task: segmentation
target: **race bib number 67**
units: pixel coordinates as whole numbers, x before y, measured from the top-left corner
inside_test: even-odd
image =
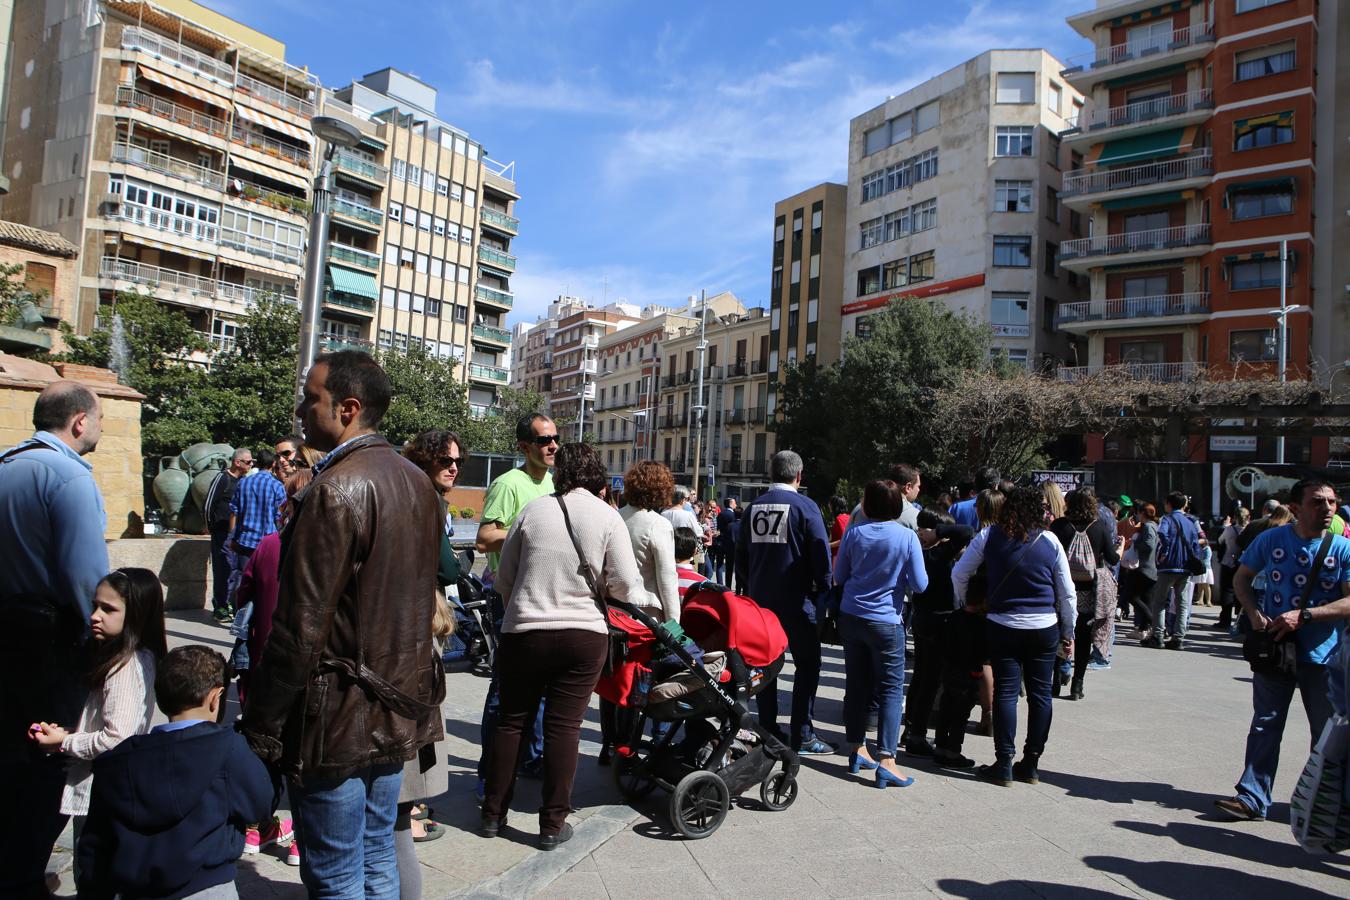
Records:
[[[791,507],[787,504],[763,504],[753,506],[750,518],[751,543],[765,543],[784,544],[787,540],[788,519]]]

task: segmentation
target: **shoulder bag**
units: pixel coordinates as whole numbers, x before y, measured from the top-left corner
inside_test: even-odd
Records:
[[[1297,641],[1288,636],[1279,640],[1267,630],[1248,633],[1243,642],[1243,656],[1248,662],[1253,673],[1290,678],[1295,676],[1297,668]],[[1313,562],[1311,572],[1294,609],[1301,610],[1306,606],[1318,581],[1317,577],[1333,542],[1333,535],[1325,533]]]
[[[607,640],[606,653],[602,671],[603,676],[612,676],[627,658],[628,640],[627,633],[611,624],[609,618],[609,608],[600,589],[594,572],[583,552],[581,545],[570,520],[570,515],[562,496],[554,494],[562,512],[566,529],[579,559],[578,573],[583,577],[601,614],[606,626]]]

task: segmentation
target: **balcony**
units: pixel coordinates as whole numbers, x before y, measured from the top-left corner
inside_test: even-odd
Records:
[[[509,370],[504,367],[474,363],[469,363],[468,370],[470,377],[502,384],[506,384],[509,380]]]
[[[233,67],[219,60],[135,26],[128,26],[123,29],[121,43],[123,49],[136,50],[176,64],[176,66],[227,84],[235,84],[235,73]]]
[[[658,427],[663,429],[678,428],[684,427],[688,422],[688,411],[676,412],[670,412],[668,411],[660,416]]]
[[[276,140],[252,129],[235,124],[231,132],[231,140],[236,143],[280,159],[301,168],[308,169],[310,165],[310,154],[308,149]]]
[[[767,460],[763,459],[753,459],[744,461],[744,474],[764,474],[767,470]]]
[[[277,87],[270,85],[246,75],[238,74],[236,82],[237,90],[254,96],[268,103],[305,118],[311,118],[316,111],[312,101],[295,96]]]
[[[1170,33],[1101,48],[1068,57],[1060,74],[1078,90],[1085,92],[1098,82],[1144,71],[1163,65],[1173,65],[1202,57],[1211,49],[1215,38],[1212,21],[1173,29]]]
[[[474,338],[507,345],[510,345],[510,332],[504,329],[484,324],[474,324],[472,327],[472,335]]]
[[[1088,206],[1091,196],[1107,192],[1121,196],[1144,195],[1160,189],[1177,190],[1203,186],[1213,173],[1212,154],[1210,148],[1203,148],[1183,157],[1118,168],[1075,170],[1063,176],[1060,199],[1071,205]]]
[[[332,201],[332,214],[351,220],[355,220],[366,225],[373,226],[373,230],[378,231],[384,219],[384,214],[383,210],[357,203],[344,198],[334,197]]]
[[[104,256],[100,261],[99,278],[110,282],[124,281],[148,287],[152,293],[166,291],[208,297],[213,296],[224,300],[247,304],[255,302],[262,296],[276,293],[250,286],[193,275],[176,270],[149,265],[130,260]],[[294,295],[277,294],[282,300],[292,303],[298,302]]]
[[[299,247],[267,240],[246,232],[233,229],[221,229],[219,242],[223,246],[255,254],[269,259],[292,264],[300,264],[304,250]]]
[[[672,472],[683,472],[687,466],[685,457],[678,457],[668,463],[668,466]]]
[[[203,331],[194,331],[204,342],[212,345],[217,352],[231,352],[235,350],[236,346],[236,337],[233,335],[219,334]]]
[[[378,270],[381,260],[380,255],[359,248],[333,242],[329,242],[328,257],[333,260],[350,264],[372,270]]]
[[[517,261],[516,257],[491,247],[480,244],[478,251],[479,262],[497,267],[509,272],[515,272]]]
[[[1210,294],[1205,291],[1129,298],[1114,298],[1062,304],[1056,310],[1055,326],[1068,331],[1100,330],[1105,322],[1112,326],[1141,327],[1165,324],[1191,324],[1207,320],[1210,310]]]
[[[1062,367],[1057,370],[1057,377],[1062,381],[1075,382],[1101,376],[1123,379],[1169,383],[1195,380],[1205,373],[1205,364],[1194,362],[1178,362],[1176,363],[1127,363],[1108,365],[1073,367]]]
[[[739,458],[730,458],[721,460],[720,471],[725,474],[740,474],[743,470],[743,460]]]
[[[751,374],[754,375],[765,374],[768,370],[768,359],[760,359],[755,361],[751,365]]]
[[[388,180],[388,168],[343,151],[339,151],[333,159],[337,170],[351,174],[363,180],[384,187]]]
[[[765,421],[766,411],[766,406],[757,406],[750,408],[748,421],[752,424],[761,424]]]
[[[1175,257],[1201,255],[1210,243],[1210,226],[1207,222],[1190,225],[1117,233],[1065,241],[1060,245],[1059,262],[1067,267],[1086,268],[1089,260],[1099,257],[1117,257],[1112,263],[1144,262]]]
[[[505,213],[486,206],[480,206],[480,219],[483,224],[493,228],[514,234],[518,233],[519,220]]]
[[[725,377],[729,379],[749,376],[750,370],[749,363],[745,360],[739,360],[725,367]]]
[[[723,422],[726,424],[743,424],[749,421],[749,411],[745,408],[734,408],[725,411],[723,415]]]
[[[475,296],[479,302],[486,303],[500,308],[509,309],[513,307],[514,299],[513,294],[493,289],[480,284],[475,284]]]
[[[368,298],[329,289],[324,292],[324,303],[335,306],[367,313],[373,313],[375,306],[375,300]]]
[[[113,143],[111,162],[132,165],[162,174],[171,176],[218,191],[223,191],[225,186],[225,173],[210,168],[185,161],[166,154],[126,143]]]
[[[473,418],[481,420],[484,419],[499,418],[501,415],[501,409],[495,406],[469,403],[470,413]]]
[[[1142,132],[1162,127],[1177,127],[1202,121],[1211,116],[1214,106],[1212,90],[1200,89],[1191,92],[1161,97],[1114,107],[1094,109],[1067,121],[1071,129],[1062,136],[1067,141],[1089,140],[1096,142],[1105,138],[1109,129],[1109,136],[1113,138],[1130,133]]]
[[[708,381],[717,381],[722,380],[724,369],[722,366],[714,365],[705,366],[704,378]]]
[[[175,215],[171,213],[138,205],[121,202],[105,215],[110,221],[120,221],[209,243],[216,243],[220,234],[217,224],[199,220],[193,217]]]
[[[118,85],[115,102],[119,106],[139,110],[197,131],[205,132],[213,136],[223,138],[227,135],[227,126],[224,119],[209,115],[170,100],[124,85]]]
[[[325,352],[335,352],[347,350],[355,350],[370,353],[374,345],[368,340],[351,337],[342,337],[324,333],[320,338],[320,344]]]

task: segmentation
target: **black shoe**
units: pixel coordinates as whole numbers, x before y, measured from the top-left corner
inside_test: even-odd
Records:
[[[1166,642],[1166,649],[1179,651],[1184,649],[1184,640],[1178,636],[1174,636]]]
[[[1162,649],[1164,645],[1162,639],[1159,637],[1154,637],[1141,641],[1140,646],[1144,648],[1153,649]]]
[[[1039,784],[1038,766],[1039,754],[1024,753],[1023,758],[1013,764],[1011,770],[1013,778],[1018,781],[1029,784]]]
[[[935,754],[935,746],[924,736],[916,736],[910,738],[902,743],[905,752],[910,755],[922,757],[933,757]]]
[[[613,753],[613,746],[607,743],[602,745],[597,759],[598,765],[603,767],[611,764]]]
[[[1247,805],[1244,801],[1237,797],[1216,800],[1214,804],[1218,811],[1230,819],[1236,821],[1263,821],[1265,816],[1257,812]]]
[[[933,757],[934,763],[941,768],[967,769],[976,766],[976,761],[959,753],[936,748]]]
[[[980,766],[976,769],[976,775],[979,780],[992,784],[1006,787],[1011,785],[1013,780],[1011,763],[1007,761],[999,761],[992,764]]]
[[[1072,681],[1069,699],[1075,701],[1080,700],[1084,698],[1084,678],[1074,678]]]
[[[500,830],[506,826],[508,817],[504,815],[499,818],[495,819],[485,816],[481,818],[478,833],[481,837],[488,838],[496,838]]]
[[[538,841],[538,846],[541,851],[551,851],[557,848],[561,844],[566,842],[572,838],[573,834],[573,829],[570,824],[564,823],[561,829],[557,834],[547,835],[541,834]]]

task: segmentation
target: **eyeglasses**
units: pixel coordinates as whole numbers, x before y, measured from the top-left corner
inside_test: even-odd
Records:
[[[283,458],[288,459],[295,455],[296,450],[282,450],[284,451],[279,451],[278,455]]]
[[[555,443],[559,443],[559,438],[557,434],[552,434],[550,435],[536,435],[534,438],[534,443],[540,447],[546,447],[550,444]]]
[[[452,466],[458,467],[464,462],[464,457],[460,456],[443,456],[436,459],[437,467],[444,468],[448,468]]]

